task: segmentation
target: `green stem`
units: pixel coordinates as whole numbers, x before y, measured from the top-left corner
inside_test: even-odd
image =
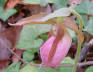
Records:
[[[77,49],[75,61],[72,72],[76,72],[78,61],[80,54],[81,49],[81,45],[79,41],[78,45],[78,49]]]
[[[82,32],[83,24],[83,19],[82,18],[75,10],[71,9],[71,13],[75,15],[79,21],[80,24],[79,27],[80,32]]]
[[[76,72],[78,62],[80,54],[81,48],[81,44],[79,40],[78,42],[78,46],[77,50],[76,55],[74,66],[72,72]],[[83,25],[83,21],[82,18],[75,10],[71,9],[71,13],[72,13],[76,16],[79,21],[80,25],[79,26],[79,31],[82,32]]]

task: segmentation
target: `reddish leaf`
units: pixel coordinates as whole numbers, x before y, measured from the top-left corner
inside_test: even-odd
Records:
[[[55,21],[57,20],[53,19],[55,20],[51,19],[53,20],[49,19],[51,20],[45,22],[44,20],[43,22],[43,17],[47,15],[43,13],[34,15],[31,16],[18,21],[17,23],[13,24],[9,23],[9,25],[14,26],[19,26],[27,24],[55,24],[56,22]]]

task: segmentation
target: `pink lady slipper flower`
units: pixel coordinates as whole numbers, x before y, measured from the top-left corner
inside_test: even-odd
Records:
[[[72,38],[70,36],[67,32],[65,32],[61,39],[57,42],[56,49],[56,50],[51,60],[52,61],[49,61],[49,57],[51,49],[52,48],[54,47],[52,47],[55,40],[57,36],[52,36],[44,43],[40,49],[40,53],[42,60],[42,64],[43,64],[49,67],[57,67],[67,54],[70,48],[72,42]]]
[[[78,34],[78,38],[82,44],[84,38],[82,34],[82,33],[79,32],[78,27],[75,23],[71,18],[65,17],[62,21],[62,23],[61,24],[57,24],[58,29],[57,30],[57,34],[56,35],[52,35],[41,47],[40,49],[40,53],[42,61],[42,65],[43,64],[49,67],[54,67],[54,68],[58,67],[58,66],[60,63],[64,58],[67,54],[70,48],[72,42],[72,38],[71,37],[67,31],[66,28],[68,28],[74,31]]]

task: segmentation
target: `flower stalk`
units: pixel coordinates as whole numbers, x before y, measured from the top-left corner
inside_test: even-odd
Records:
[[[78,42],[78,46],[77,50],[76,55],[74,66],[72,72],[76,72],[78,62],[80,54],[81,48],[81,44],[82,44],[79,40]],[[79,21],[79,25],[80,23],[79,28],[79,30],[82,34],[83,24],[83,19],[82,18],[75,10],[71,9],[71,13],[72,13],[76,16]]]
[[[79,31],[82,32],[83,26],[83,19],[82,18],[75,10],[71,9],[71,13],[75,15],[79,21],[79,25],[80,23],[79,27]]]

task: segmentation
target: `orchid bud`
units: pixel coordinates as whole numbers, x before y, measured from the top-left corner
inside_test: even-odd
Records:
[[[47,61],[50,59],[48,59],[50,50],[51,50],[52,46],[53,43],[56,38],[55,36],[51,36],[42,46],[40,49],[40,53],[42,61],[42,65],[43,64],[46,66],[50,67],[54,67],[54,68],[58,67],[58,66],[60,63],[64,58],[67,54],[70,48],[72,42],[72,38],[70,36],[66,31],[64,35],[62,38],[57,44],[56,52],[55,53],[51,61]]]

